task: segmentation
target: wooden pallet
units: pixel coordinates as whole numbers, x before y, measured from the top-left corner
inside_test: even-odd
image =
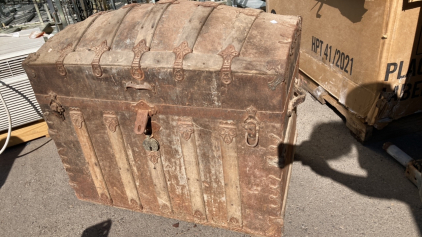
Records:
[[[373,126],[366,124],[364,120],[358,117],[347,109],[344,105],[340,104],[337,99],[326,91],[314,81],[301,71],[300,76],[303,82],[303,88],[309,92],[312,96],[322,104],[326,104],[327,102],[337,110],[344,117],[346,121],[346,125],[355,137],[361,142],[365,142],[370,138],[372,134]]]
[[[17,145],[44,136],[49,137],[48,131],[48,127],[45,121],[41,120],[36,122],[22,126],[18,127],[19,128],[12,129],[11,137],[9,143],[7,147],[9,147]],[[3,132],[5,133],[0,134],[0,147],[2,147],[7,137],[7,131]]]

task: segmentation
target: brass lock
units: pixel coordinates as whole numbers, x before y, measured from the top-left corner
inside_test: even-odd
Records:
[[[157,140],[149,136],[147,136],[144,141],[143,144],[144,149],[147,151],[158,151],[159,149],[159,144]]]

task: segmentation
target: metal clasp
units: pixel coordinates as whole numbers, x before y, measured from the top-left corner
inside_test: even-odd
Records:
[[[145,134],[145,131],[150,117],[157,113],[156,107],[148,105],[145,101],[141,100],[134,107],[134,108],[137,112],[137,114],[135,122],[134,132],[137,134]]]

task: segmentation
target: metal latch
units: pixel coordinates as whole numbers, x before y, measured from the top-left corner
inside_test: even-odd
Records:
[[[246,131],[245,136],[245,141],[248,147],[256,147],[258,143],[259,139],[259,125],[260,125],[258,120],[256,117],[257,110],[255,107],[251,106],[245,111],[247,111],[249,115],[248,116],[245,120],[243,126]]]
[[[134,132],[137,134],[145,134],[145,131],[150,117],[157,113],[156,107],[148,105],[145,101],[141,100],[134,106],[134,110],[138,113],[137,114],[135,122]]]
[[[141,100],[133,107],[137,110],[137,114],[135,122],[135,126],[134,130],[136,134],[145,134],[146,136],[142,144],[147,154],[148,160],[155,166],[159,162],[160,158],[160,150],[159,152],[160,147],[159,142],[153,138],[152,132],[153,126],[158,131],[160,126],[155,123],[150,121],[150,117],[157,113],[156,108],[147,104],[146,102]]]

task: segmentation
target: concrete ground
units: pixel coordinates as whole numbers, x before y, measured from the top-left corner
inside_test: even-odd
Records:
[[[422,232],[422,203],[419,199],[416,187],[404,177],[404,168],[386,154],[381,148],[383,142],[392,141],[416,158],[422,158],[422,115],[412,116],[396,123],[379,132],[375,132],[373,139],[365,146],[357,142],[350,134],[343,121],[331,108],[313,101],[308,94],[306,102],[299,106],[298,127],[298,141],[287,203],[285,222],[285,236],[395,236],[420,236]],[[10,148],[0,156],[0,236],[177,236],[249,236],[234,232],[179,221],[85,202],[77,200],[71,188],[53,142],[48,138],[41,138],[31,142]]]

